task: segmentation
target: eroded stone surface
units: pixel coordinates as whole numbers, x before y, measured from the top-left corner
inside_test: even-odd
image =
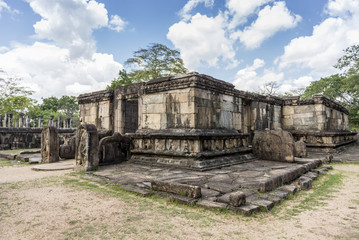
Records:
[[[81,124],[77,130],[76,137],[76,150],[75,154],[76,164],[75,170],[82,170],[87,171],[95,169],[99,163],[99,144],[98,133],[95,125],[91,124]]]
[[[59,161],[59,145],[58,132],[57,128],[50,126],[51,127],[46,127],[42,130],[41,137],[41,154],[42,162],[45,163],[50,163]]]

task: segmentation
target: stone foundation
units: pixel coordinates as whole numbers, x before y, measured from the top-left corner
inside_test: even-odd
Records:
[[[343,147],[354,143],[357,141],[354,137],[358,134],[356,132],[346,131],[331,131],[317,132],[295,131],[291,131],[292,134],[296,141],[303,141],[306,145],[307,151],[312,152],[324,151],[329,152],[335,152],[339,151]]]
[[[253,158],[248,143],[249,134],[240,133],[233,131],[228,131],[190,130],[171,130],[166,131],[140,131],[135,134],[130,134],[133,142],[133,148],[131,151],[131,161],[138,162],[154,165],[170,166],[189,169],[201,170],[206,170],[230,165],[247,161]]]

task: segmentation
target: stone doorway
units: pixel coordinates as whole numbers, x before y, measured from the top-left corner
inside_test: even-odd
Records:
[[[128,99],[124,101],[124,117],[125,121],[124,128],[124,133],[134,133],[137,131],[138,127],[138,99]]]

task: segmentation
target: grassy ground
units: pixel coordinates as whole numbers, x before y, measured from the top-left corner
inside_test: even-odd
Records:
[[[39,148],[35,148],[31,149],[22,149],[6,150],[0,150],[1,153],[5,153],[15,155],[17,155],[24,151],[38,151],[42,149]]]

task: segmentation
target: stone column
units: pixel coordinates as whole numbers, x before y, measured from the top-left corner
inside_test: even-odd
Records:
[[[41,128],[43,127],[43,116],[39,116],[39,120],[38,127]]]
[[[67,119],[63,120],[63,128],[68,128],[67,124],[67,120],[65,120]]]
[[[12,128],[13,126],[13,114],[11,113],[7,115],[9,116],[9,127]]]
[[[8,113],[5,114],[4,123],[4,127],[8,128],[9,126],[9,118]]]
[[[73,119],[70,118],[69,121],[69,128],[73,128]]]
[[[23,120],[24,114],[23,113],[19,113],[19,128],[23,128],[24,126],[24,120],[23,122],[24,118]]]
[[[27,115],[26,122],[26,127],[29,128],[30,128],[30,124],[31,120],[30,115]]]
[[[51,126],[50,126],[43,128],[41,135],[41,152],[42,162],[44,163],[48,163],[55,162],[59,161],[59,148],[58,131],[55,127]]]
[[[57,129],[58,127],[58,119],[55,119],[54,122],[53,126],[54,125]]]
[[[48,126],[53,126],[53,123],[54,115],[51,115],[48,123]]]
[[[2,114],[0,114],[0,127],[3,127],[3,121]]]
[[[14,127],[17,128],[18,126],[18,122],[15,118],[14,120]]]
[[[60,115],[58,118],[58,127],[59,129],[62,128],[62,118]]]
[[[80,171],[89,171],[94,169],[98,166],[99,162],[99,142],[97,129],[95,125],[91,124],[81,124],[78,128],[76,134],[76,148],[75,155],[76,163],[75,170]]]

